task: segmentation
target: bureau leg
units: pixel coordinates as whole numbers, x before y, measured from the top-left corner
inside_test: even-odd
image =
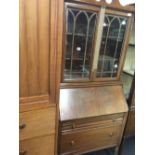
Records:
[[[119,147],[117,146],[116,148],[115,146],[114,155],[118,155],[119,151]]]

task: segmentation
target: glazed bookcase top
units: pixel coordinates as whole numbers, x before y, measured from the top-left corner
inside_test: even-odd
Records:
[[[113,10],[112,9],[96,6],[91,3],[87,4],[80,4],[85,1],[80,1],[80,3],[65,3],[64,34],[64,39],[62,69],[62,73],[61,82],[64,83],[82,82],[103,81],[108,81],[119,80],[123,65],[126,52],[126,45],[128,44],[130,31],[134,14],[130,11],[126,12]]]

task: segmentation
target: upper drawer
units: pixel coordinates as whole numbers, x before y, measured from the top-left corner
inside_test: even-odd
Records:
[[[50,107],[50,108],[43,109],[20,113],[20,140],[22,140],[30,138],[47,134],[54,133],[55,133],[55,109],[54,107]]]
[[[84,119],[70,121],[62,122],[62,129],[61,131],[63,132],[79,129],[94,127],[102,126],[105,127],[112,126],[121,125],[123,120],[124,113],[119,113],[121,114],[110,115],[97,117]]]

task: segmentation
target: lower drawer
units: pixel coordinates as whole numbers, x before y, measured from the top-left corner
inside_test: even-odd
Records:
[[[110,146],[114,146],[118,143],[119,139],[120,132],[121,130],[121,126],[112,126],[114,127],[109,127],[105,128],[101,127],[94,128],[87,130],[78,130],[80,131],[62,133],[61,138],[61,151],[60,149],[61,154],[69,154],[73,153],[74,154],[78,152],[84,152],[88,150],[94,150],[98,148],[102,148]]]
[[[20,141],[20,153],[18,154],[23,155],[54,155],[54,144],[55,136],[53,135],[47,135],[49,136],[45,136],[31,139]]]

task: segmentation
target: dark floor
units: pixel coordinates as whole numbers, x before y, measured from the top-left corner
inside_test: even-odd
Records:
[[[135,155],[135,137],[129,137],[125,139],[122,149],[122,154],[120,155]],[[83,154],[84,155],[113,155],[113,149],[106,149],[108,150],[103,150],[91,153]]]

